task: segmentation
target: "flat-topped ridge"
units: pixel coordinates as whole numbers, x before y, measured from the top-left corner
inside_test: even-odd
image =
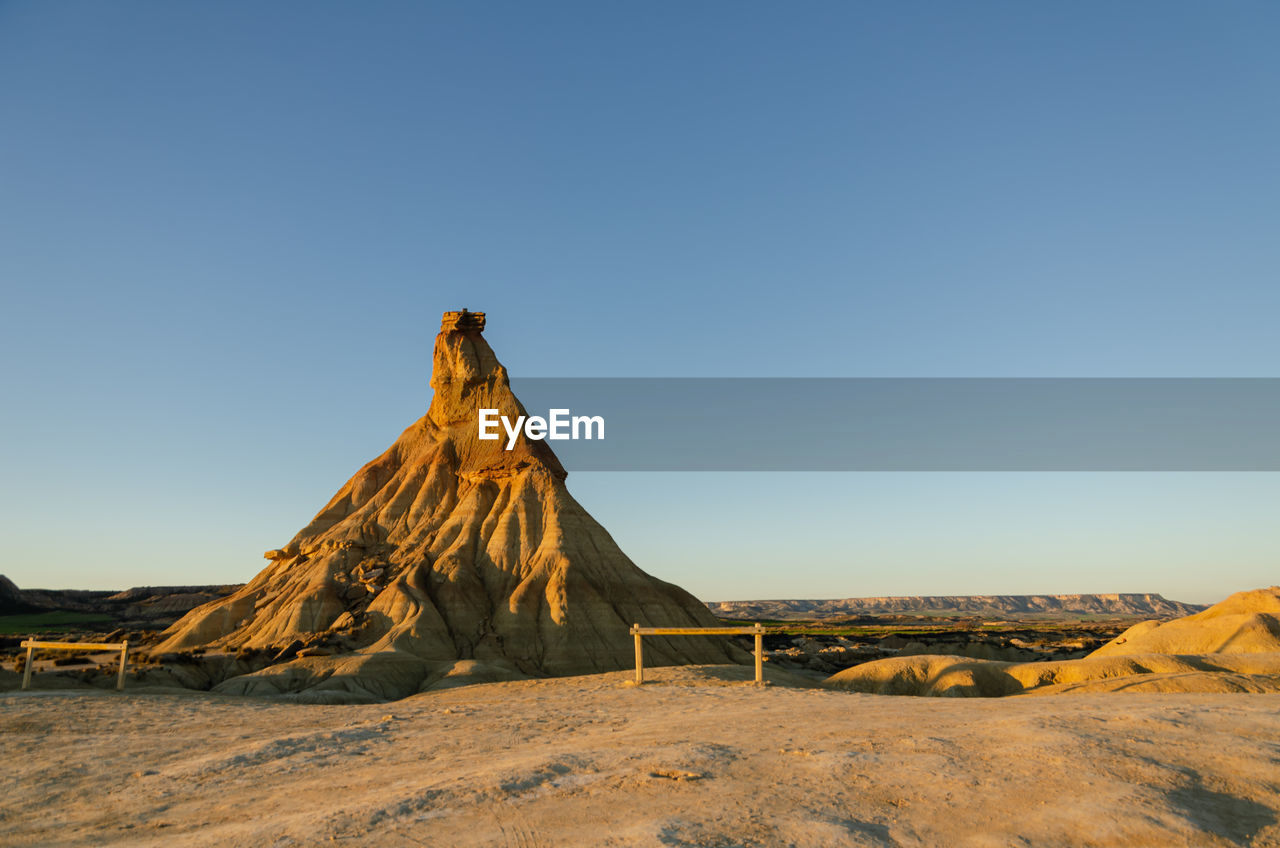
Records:
[[[1203,610],[1204,606],[1168,600],[1156,593],[1110,593],[1105,594],[952,596],[913,596],[828,599],[755,600],[711,602],[708,607],[718,616],[784,619],[795,618],[815,619],[866,614],[887,614],[921,612],[989,615],[1039,613],[1138,616],[1168,618],[1187,615]]]

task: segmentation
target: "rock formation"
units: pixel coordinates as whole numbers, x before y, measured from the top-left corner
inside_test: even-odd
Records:
[[[1128,655],[1141,653],[1180,654],[1272,653],[1280,651],[1280,586],[1238,593],[1196,614],[1166,622],[1146,621],[1135,625],[1110,642],[1093,652],[1093,657]]]
[[[992,697],[1013,694],[1036,694],[1070,692],[1280,692],[1280,586],[1238,593],[1199,613],[1167,622],[1149,621],[1135,625],[1083,659],[1033,663],[994,662],[953,656],[923,655],[890,658],[854,666],[828,678],[826,686],[876,694]]]
[[[484,313],[446,312],[434,346],[430,409],[385,452],[359,470],[290,542],[265,554],[271,564],[235,594],[194,610],[167,631],[157,653],[204,647],[286,658],[303,647],[301,658],[225,681],[220,692],[343,691],[355,696],[396,697],[436,685],[507,677],[561,675],[617,670],[634,662],[629,624],[715,626],[716,618],[690,594],[641,571],[566,490],[566,473],[546,442],[522,439],[509,451],[504,440],[478,440],[478,409],[489,408],[511,418],[526,413],[510,389],[507,374],[483,336]],[[646,641],[646,663],[730,662],[739,656],[727,642],[699,637]]]
[[[30,611],[34,608],[25,598],[22,593],[15,584],[3,575],[0,575],[0,615],[16,614]]]

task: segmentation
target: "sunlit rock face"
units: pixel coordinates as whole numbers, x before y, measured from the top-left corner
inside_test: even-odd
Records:
[[[509,451],[504,440],[480,440],[477,435],[478,410],[485,408],[513,417],[526,412],[510,390],[507,372],[483,337],[484,313],[446,313],[434,347],[431,386],[435,392],[427,414],[408,428],[387,451],[361,468],[290,542],[266,554],[271,564],[236,594],[195,609],[165,633],[160,653],[202,647],[275,651],[301,642],[318,655],[295,661],[286,681],[276,674],[277,689],[306,689],[344,656],[342,668],[358,676],[364,657],[391,652],[405,655],[396,667],[421,670],[423,686],[460,666],[483,677],[559,675],[615,670],[634,662],[629,625],[714,626],[717,620],[691,594],[642,572],[567,491],[565,471],[546,442],[522,439]],[[709,638],[646,641],[646,663],[726,662],[734,649]],[[228,682],[247,692],[244,676]],[[271,668],[252,677],[271,677]]]

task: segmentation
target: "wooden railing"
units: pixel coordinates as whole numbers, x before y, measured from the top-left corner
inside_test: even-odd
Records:
[[[642,637],[648,635],[710,636],[719,635],[754,635],[755,683],[759,686],[764,685],[763,674],[763,651],[762,638],[764,630],[762,625],[758,623],[751,627],[642,627],[635,623],[629,632],[634,636],[636,669],[635,684],[643,685],[643,658]]]
[[[123,690],[127,660],[128,644],[127,640],[120,643],[93,643],[37,641],[33,639],[21,641],[20,646],[27,649],[23,680],[21,689],[28,690],[33,669],[33,654],[36,649],[68,650],[77,651],[120,651],[119,670],[117,678],[117,690]]]

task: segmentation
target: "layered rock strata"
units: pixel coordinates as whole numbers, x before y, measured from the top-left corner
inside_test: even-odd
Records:
[[[508,374],[483,336],[484,313],[446,313],[434,345],[430,409],[382,454],[359,470],[294,538],[266,554],[271,563],[239,592],[195,609],[166,632],[159,653],[202,648],[268,654],[305,644],[312,655],[221,684],[224,691],[298,691],[325,683],[340,689],[384,697],[452,678],[470,679],[577,674],[621,669],[633,663],[632,622],[653,626],[715,626],[716,618],[692,595],[639,569],[567,490],[565,470],[545,441],[521,440],[509,451],[504,440],[478,440],[478,410],[495,409],[512,418],[526,412],[509,387]],[[696,637],[646,640],[646,662],[656,664],[727,662],[740,656],[726,641]],[[371,678],[394,677],[393,693]]]

